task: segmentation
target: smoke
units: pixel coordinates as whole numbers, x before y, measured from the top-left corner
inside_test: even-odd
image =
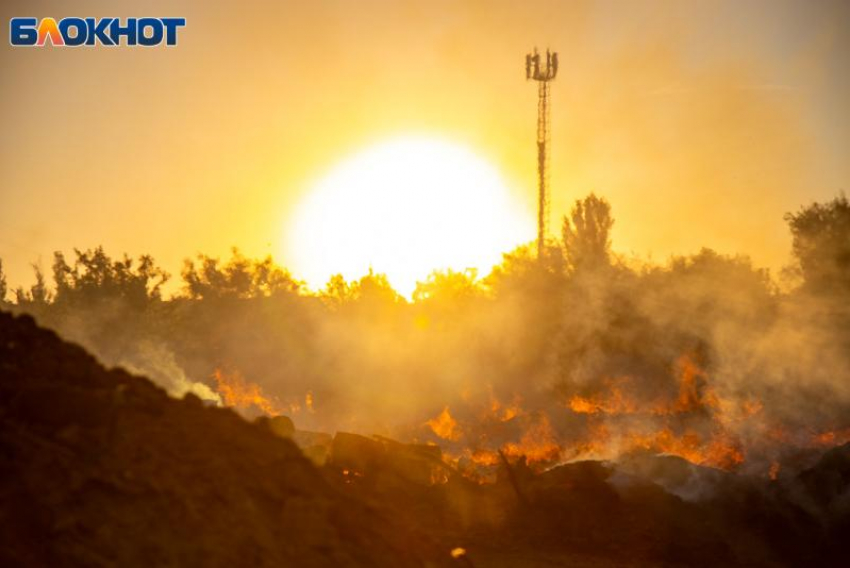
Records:
[[[611,227],[607,202],[590,197],[566,230],[567,242],[554,242],[539,261],[531,245],[512,252],[484,279],[473,273],[437,273],[419,286],[411,303],[396,294],[381,275],[370,273],[351,283],[337,278],[320,294],[306,294],[288,274],[266,261],[249,261],[237,253],[229,262],[188,263],[184,272],[185,294],[167,301],[153,295],[129,305],[120,293],[100,299],[99,287],[76,289],[92,279],[78,269],[52,303],[17,307],[40,311],[39,319],[90,349],[107,364],[117,364],[148,376],[176,397],[191,392],[210,402],[234,405],[251,418],[258,413],[288,414],[300,430],[378,434],[405,441],[439,444],[452,461],[471,475],[491,475],[501,456],[540,469],[571,460],[602,459],[638,463],[641,455],[671,454],[694,464],[766,477],[807,467],[821,450],[850,440],[850,358],[846,291],[840,285],[781,289],[767,271],[755,268],[747,257],[722,255],[707,249],[660,264],[611,254],[604,232]],[[843,240],[828,239],[813,253],[819,258],[844,258],[830,243]],[[681,495],[700,495],[694,487],[682,487]]]
[[[218,405],[222,404],[221,396],[206,384],[189,380],[181,367],[177,364],[174,354],[163,345],[147,340],[140,340],[133,353],[124,355],[117,361],[117,365],[131,372],[148,377],[152,381],[165,389],[171,396],[180,398],[190,393],[204,401]]]

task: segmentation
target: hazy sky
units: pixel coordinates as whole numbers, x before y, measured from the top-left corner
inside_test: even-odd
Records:
[[[12,286],[32,281],[29,263],[40,260],[48,270],[53,251],[104,245],[109,253],[149,253],[176,275],[182,258],[201,252],[220,255],[235,245],[251,256],[271,253],[285,265],[281,241],[288,215],[315,181],[346,156],[388,137],[422,132],[464,144],[495,165],[534,210],[536,87],[524,81],[523,56],[534,44],[559,50],[562,71],[553,86],[552,227],[575,199],[593,190],[611,200],[615,214],[614,249],[663,260],[673,253],[694,253],[702,246],[750,254],[758,265],[776,268],[787,262],[790,244],[782,214],[812,201],[831,198],[850,183],[850,1],[808,1],[462,1],[454,0],[400,1],[352,0],[204,2],[59,1],[5,0],[0,7],[4,27],[11,16],[185,16],[188,23],[176,48],[25,49],[2,45],[0,93],[0,255]]]

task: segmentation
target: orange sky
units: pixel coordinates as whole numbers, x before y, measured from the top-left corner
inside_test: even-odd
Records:
[[[5,133],[0,141],[0,252],[11,286],[32,281],[29,263],[40,260],[48,270],[53,251],[104,245],[109,253],[149,253],[176,275],[182,258],[198,252],[222,255],[234,244],[250,255],[274,254],[283,265],[281,240],[288,214],[320,176],[352,152],[392,136],[424,132],[467,145],[498,168],[532,210],[535,202],[535,86],[524,81],[523,56],[534,44],[559,50],[562,70],[552,90],[552,227],[575,199],[593,190],[611,200],[615,217],[614,248],[660,261],[674,253],[692,253],[705,245],[723,252],[748,252],[759,265],[776,269],[787,261],[790,243],[782,215],[802,204],[830,198],[849,186],[850,160],[850,3],[791,1],[518,2],[434,0],[412,2],[361,0],[203,2],[119,2],[6,0],[0,8],[4,27],[11,16],[185,16],[178,48],[20,49],[4,44],[0,53],[0,115]]]

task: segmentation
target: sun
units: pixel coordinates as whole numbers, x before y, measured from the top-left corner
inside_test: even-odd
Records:
[[[370,270],[386,274],[395,290],[409,297],[417,284],[435,270],[476,268],[483,275],[501,261],[501,254],[534,237],[533,220],[523,204],[507,186],[497,169],[466,147],[449,141],[427,137],[400,137],[380,143],[343,160],[317,181],[294,211],[286,227],[284,242],[285,254],[296,276],[305,279],[314,290],[323,287],[331,275],[340,273],[348,279],[358,278]]]

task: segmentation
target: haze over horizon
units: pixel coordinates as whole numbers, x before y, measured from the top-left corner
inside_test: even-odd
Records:
[[[287,266],[285,235],[293,212],[324,176],[347,158],[387,139],[410,135],[437,137],[466,147],[494,167],[529,210],[535,209],[535,85],[524,81],[523,56],[534,45],[559,51],[562,69],[552,88],[552,235],[573,201],[592,191],[610,200],[616,222],[612,233],[614,250],[659,260],[709,247],[724,253],[743,253],[775,271],[789,260],[790,238],[782,214],[847,190],[850,173],[850,4],[838,1],[810,3],[799,0],[735,2],[529,2],[387,2],[253,3],[215,10],[187,1],[151,3],[144,13],[187,17],[178,47],[169,49],[20,49],[4,44],[0,56],[6,79],[0,92],[0,116],[7,131],[0,144],[0,257],[12,287],[33,281],[30,263],[39,260],[49,270],[52,252],[103,245],[111,255],[151,253],[160,265],[177,275],[183,258],[199,253],[225,256],[233,245],[252,257],[270,254]],[[85,1],[73,4],[11,1],[0,7],[3,22],[14,16],[140,16],[132,2]]]

